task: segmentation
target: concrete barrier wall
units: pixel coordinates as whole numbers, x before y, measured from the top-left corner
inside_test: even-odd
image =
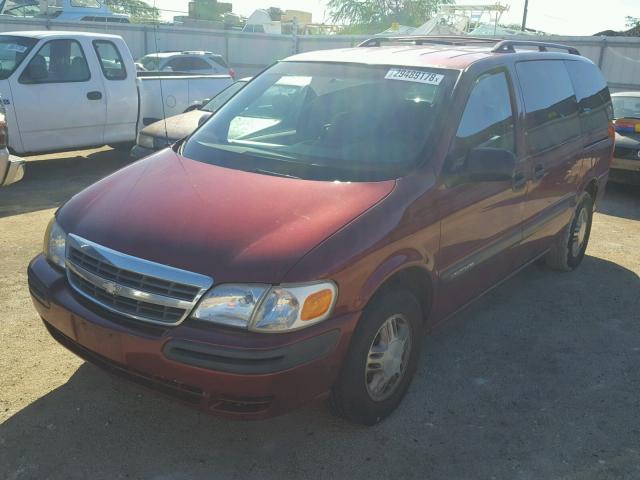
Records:
[[[240,76],[253,75],[277,60],[298,52],[355,46],[367,37],[361,36],[291,36],[208,30],[171,26],[162,26],[119,24],[104,24],[88,22],[62,22],[51,20],[8,18],[0,19],[0,32],[28,30],[43,30],[90,31],[121,35],[125,39],[135,59],[150,52],[166,50],[208,50],[223,54]],[[554,36],[550,37],[509,37],[517,39],[548,41],[567,44],[578,48],[582,54],[600,66],[612,90],[640,89],[640,38],[610,37],[572,37]]]

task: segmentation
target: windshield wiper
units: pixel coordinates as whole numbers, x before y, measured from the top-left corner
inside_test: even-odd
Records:
[[[274,176],[289,178],[294,179],[300,179],[300,177],[280,172],[276,172],[258,168],[255,169],[251,169],[252,172],[264,174]]]

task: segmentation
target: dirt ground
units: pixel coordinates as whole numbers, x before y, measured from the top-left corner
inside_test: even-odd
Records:
[[[349,478],[492,479],[640,479],[640,188],[610,185],[600,212],[595,216],[591,241],[583,264],[575,273],[557,274],[534,264],[454,318],[446,328],[428,338],[417,376],[398,412],[374,428],[355,427],[331,416],[323,405],[314,405],[275,419],[257,422],[236,422],[207,416],[102,372],[60,347],[45,331],[28,298],[26,264],[41,248],[44,229],[55,208],[72,194],[129,162],[124,155],[106,149],[30,158],[24,182],[0,190],[0,442],[0,479],[151,479],[155,480],[218,479]]]

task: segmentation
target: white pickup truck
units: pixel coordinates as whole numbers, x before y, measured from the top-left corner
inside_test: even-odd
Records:
[[[212,97],[234,81],[229,75],[196,75],[148,72],[137,72],[131,53],[121,36],[80,32],[48,31],[3,32],[0,36],[0,93],[6,109],[9,131],[9,146],[15,153],[40,152],[99,145],[114,145],[134,142],[139,129],[150,123],[185,111],[193,102]]]

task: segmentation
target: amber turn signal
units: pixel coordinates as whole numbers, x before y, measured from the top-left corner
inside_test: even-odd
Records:
[[[330,289],[325,289],[308,296],[305,301],[301,312],[300,319],[306,321],[314,319],[326,313],[330,309],[333,299],[333,293]]]

